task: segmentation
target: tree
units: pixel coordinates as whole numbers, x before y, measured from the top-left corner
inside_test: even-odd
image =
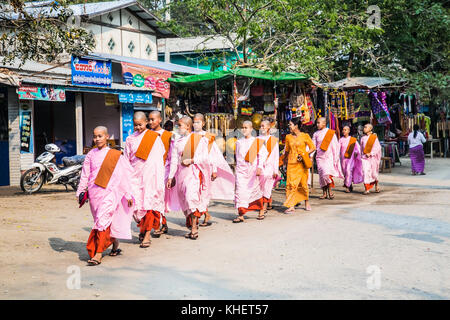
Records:
[[[450,30],[449,1],[423,0],[384,0],[379,5],[382,10],[382,24],[385,31],[383,37],[378,37],[375,41],[380,44],[379,49],[376,53],[379,57],[379,63],[378,68],[379,72],[388,76],[407,79],[410,91],[419,93],[419,97],[425,102],[432,101],[436,104],[449,99],[449,87],[450,79],[448,74],[450,59],[449,55],[450,49]]]
[[[189,36],[202,34],[226,37],[231,44],[232,50],[238,58],[235,66],[254,66],[265,69],[278,70],[293,70],[309,74],[321,80],[331,80],[339,75],[338,62],[349,57],[351,51],[362,55],[375,46],[371,40],[374,35],[383,32],[379,30],[369,29],[365,26],[366,13],[350,7],[341,1],[333,0],[312,1],[308,0],[178,0],[171,2],[170,7],[172,20],[165,25],[181,35]],[[353,1],[360,5],[362,1]]]
[[[90,33],[77,24],[78,21],[72,17],[72,11],[67,7],[68,1],[63,0],[58,2],[54,1],[49,6],[49,10],[42,10],[42,8],[30,8],[30,4],[26,3],[22,0],[14,0],[12,1],[0,1],[0,55],[3,63],[9,63],[17,59],[23,64],[26,60],[31,60],[45,62],[57,62],[60,57],[64,54],[81,56],[89,53],[94,47],[94,39]]]

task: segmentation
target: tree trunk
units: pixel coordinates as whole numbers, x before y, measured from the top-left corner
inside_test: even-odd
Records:
[[[346,77],[349,78],[351,77],[351,72],[354,56],[354,52],[350,52],[349,57],[347,73]]]

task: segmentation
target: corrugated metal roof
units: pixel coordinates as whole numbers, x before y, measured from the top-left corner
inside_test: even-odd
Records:
[[[318,86],[324,87],[333,88],[368,88],[368,89],[382,86],[393,83],[393,81],[389,79],[381,77],[355,77],[349,78],[342,79],[338,81],[327,83],[322,83]]]
[[[210,71],[201,69],[193,68],[176,64],[168,63],[159,61],[143,59],[113,55],[109,54],[101,53],[96,53],[86,57],[96,58],[109,59],[118,62],[126,62],[146,66],[156,68],[173,72],[177,72],[191,74],[200,74],[207,73]]]
[[[90,3],[86,3],[69,5],[68,8],[72,10],[75,16],[84,16],[91,18],[113,11],[126,8],[130,11],[139,16],[143,20],[145,21],[164,37],[168,37],[175,36],[172,32],[166,29],[158,27],[157,22],[160,20],[144,7],[136,0],[121,0],[117,1],[100,2]],[[52,1],[40,1],[35,3],[31,2],[26,3],[25,8],[28,14],[33,16],[40,15],[44,15],[54,17],[59,13],[51,7]],[[10,19],[14,20],[19,18],[19,14],[12,11],[0,12],[0,19]]]
[[[33,61],[26,61],[21,67],[19,61],[17,58],[13,63],[9,64],[1,64],[0,62],[0,67],[7,68],[13,70],[19,74],[24,73],[28,74],[33,73],[41,72],[46,71],[43,73],[66,75],[71,76],[71,69],[67,67],[62,66],[58,66],[40,63]],[[70,65],[70,62],[66,63]]]

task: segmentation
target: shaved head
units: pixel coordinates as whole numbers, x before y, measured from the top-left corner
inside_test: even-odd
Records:
[[[152,111],[149,115],[149,117],[153,115],[153,116],[157,116],[162,120],[161,112],[156,110]]]
[[[270,120],[266,119],[262,121],[261,124],[265,123],[266,125],[271,126],[271,124]]]
[[[326,118],[324,117],[319,117],[317,120],[317,121],[316,125],[319,130],[321,130],[325,128],[326,126]]]
[[[201,119],[204,123],[205,121],[203,114],[199,113],[196,113],[193,118],[196,119]]]
[[[145,113],[141,111],[138,111],[134,113],[133,121],[134,120],[143,120],[147,121],[147,117]]]
[[[247,120],[245,121],[244,121],[242,125],[245,126],[243,125],[251,126],[249,127],[253,128],[253,123],[251,121]]]
[[[105,133],[105,135],[108,135],[108,131],[107,127],[103,126],[99,126],[95,127],[93,131],[95,132],[96,131],[101,131]]]
[[[192,119],[188,116],[184,116],[178,120],[180,121],[178,122],[181,122],[188,126],[188,127],[192,127],[192,123],[193,123]]]
[[[364,126],[363,131],[366,134],[370,134],[368,133],[372,132],[373,128],[372,124],[368,123]]]
[[[319,117],[317,120],[317,122],[321,122],[326,123],[326,118],[324,117]]]

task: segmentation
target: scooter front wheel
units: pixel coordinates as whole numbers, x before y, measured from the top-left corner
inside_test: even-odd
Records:
[[[23,192],[29,193],[29,194],[37,192],[41,189],[44,183],[45,178],[45,174],[41,174],[40,169],[36,168],[32,168],[28,170],[21,176],[20,185],[20,186]]]

